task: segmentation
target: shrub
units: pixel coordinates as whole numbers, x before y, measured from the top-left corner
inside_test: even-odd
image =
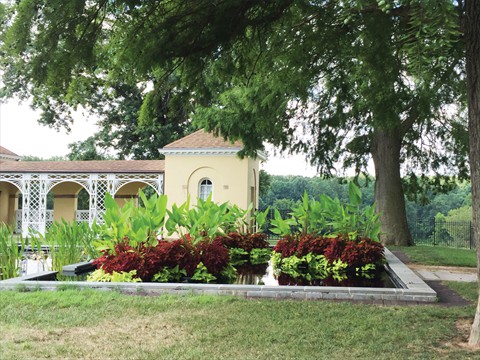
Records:
[[[306,282],[313,284],[317,280],[334,279],[330,281],[341,282],[347,278],[347,274],[368,277],[384,259],[383,245],[368,238],[359,238],[350,240],[344,236],[333,238],[319,237],[311,234],[303,236],[298,240],[291,237],[286,237],[280,240],[274,248],[274,252],[272,256],[274,271],[281,284],[302,284]]]
[[[226,268],[229,263],[229,251],[223,244],[220,240],[214,240],[213,242],[203,241],[198,243],[197,250],[199,253],[200,260],[205,266],[209,273],[215,276],[215,277],[219,277],[222,271]]]
[[[300,238],[298,245],[297,252],[299,256],[304,256],[309,253],[318,254],[324,254],[326,248],[330,245],[331,239],[327,238],[324,238],[313,235],[308,234]]]
[[[329,244],[325,247],[324,252],[324,256],[328,259],[330,263],[332,263],[336,260],[340,259],[347,244],[347,242],[344,238],[340,237],[336,237],[338,238],[328,238]]]
[[[278,241],[274,248],[274,252],[280,253],[282,258],[284,258],[292,256],[296,253],[298,245],[298,241],[292,237],[290,236],[286,236]]]
[[[384,249],[383,245],[368,238],[361,238],[354,241],[349,241],[345,247],[343,252],[341,256],[341,260],[347,263],[352,267],[359,268],[366,265],[371,263],[376,264],[382,261],[384,254]]]
[[[139,271],[137,270],[141,268],[142,259],[142,255],[125,241],[121,243],[116,244],[114,248],[114,253],[112,254],[107,251],[100,257],[93,261],[93,264],[97,266],[98,269],[103,269],[104,273],[113,274],[113,272],[121,273],[122,272],[129,272],[133,270]]]

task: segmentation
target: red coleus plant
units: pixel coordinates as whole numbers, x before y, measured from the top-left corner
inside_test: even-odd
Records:
[[[298,240],[297,240],[290,236],[285,236],[285,237],[279,240],[275,246],[273,250],[276,252],[280,253],[282,258],[284,258],[292,256],[296,253],[298,245]]]
[[[136,249],[128,245],[128,243],[120,243],[115,246],[113,255],[107,252],[93,262],[98,268],[102,267],[105,272],[108,273],[136,270],[138,277],[144,281],[150,281],[155,274],[165,267],[174,267],[178,265],[180,269],[185,269],[188,276],[192,276],[200,260],[197,252],[189,241],[181,239],[173,241],[159,241],[156,246],[151,246],[142,244]]]
[[[374,241],[368,238],[361,238],[347,243],[340,259],[345,262],[350,266],[355,267],[361,267],[367,264],[372,263],[378,263],[383,259],[384,255],[384,248],[382,244]]]
[[[350,240],[340,236],[336,238],[325,238],[310,234],[301,237],[298,241],[291,237],[285,237],[278,241],[277,245],[274,247],[274,251],[281,253],[282,258],[289,257],[295,255],[301,258],[309,253],[319,255],[323,255],[332,263],[337,260],[341,260],[352,267],[360,267],[372,263],[379,263],[384,257],[384,248],[382,244],[367,238],[359,238],[355,240]]]
[[[336,237],[338,238],[332,238],[328,239],[329,243],[325,248],[324,252],[324,256],[328,259],[330,263],[332,263],[336,260],[340,259],[343,252],[347,244],[347,240],[345,238],[341,237]]]
[[[202,241],[197,244],[197,250],[199,254],[199,260],[204,264],[207,269],[209,273],[217,277],[219,276],[221,272],[225,269],[229,262],[229,250],[225,247],[220,239],[216,239],[212,242],[206,241]]]
[[[248,252],[255,248],[266,248],[270,246],[267,240],[267,235],[262,233],[247,233],[243,234],[236,232],[232,232],[224,236],[218,236],[216,239],[220,240],[227,248],[240,248]]]
[[[129,246],[127,242],[123,242],[115,245],[114,251],[116,255],[110,254],[106,251],[102,256],[93,261],[93,264],[98,268],[102,267],[106,273],[121,272],[123,271],[128,272],[134,270],[138,270],[141,265],[142,261],[142,255],[133,248]]]
[[[310,253],[317,254],[315,255],[320,255],[324,254],[325,250],[331,243],[331,238],[325,238],[319,237],[315,235],[308,234],[301,237],[298,244],[297,251],[299,257],[304,256]]]

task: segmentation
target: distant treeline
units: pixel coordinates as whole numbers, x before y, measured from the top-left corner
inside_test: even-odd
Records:
[[[332,197],[337,197],[341,200],[348,201],[348,187],[347,183],[337,178],[325,179],[318,177],[286,176],[280,176],[270,175],[270,186],[265,195],[260,198],[260,208],[264,208],[270,206],[280,209],[290,209],[295,202],[299,200],[305,191],[312,196],[317,196],[321,194],[325,194]],[[468,209],[471,205],[471,190],[470,183],[465,182],[459,183],[456,188],[446,193],[441,193],[437,194],[431,193],[426,194],[429,203],[423,204],[406,199],[406,209],[409,222],[420,220],[425,220],[434,219],[439,213],[446,216],[458,209]],[[374,180],[367,182],[363,180],[359,182],[362,187],[363,201],[366,205],[374,202]],[[463,213],[469,214],[468,210]]]

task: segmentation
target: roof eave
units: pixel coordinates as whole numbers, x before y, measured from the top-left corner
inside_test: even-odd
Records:
[[[162,148],[158,151],[164,155],[189,155],[193,156],[198,155],[236,155],[242,148],[171,148],[165,149],[167,148]]]

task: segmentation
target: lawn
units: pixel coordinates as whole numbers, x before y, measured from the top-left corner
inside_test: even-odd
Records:
[[[422,246],[400,247],[389,247],[388,248],[393,251],[398,250],[402,251],[410,258],[412,262],[427,265],[444,266],[476,267],[477,262],[475,250],[458,249],[442,247]]]
[[[28,292],[8,291],[0,292],[0,353],[2,359],[63,359],[67,358],[112,359],[371,359],[478,359],[480,355],[452,344],[466,338],[465,325],[469,323],[474,313],[474,306],[445,308],[437,305],[413,306],[378,306],[345,302],[252,300],[216,296],[161,296],[155,297],[86,290],[69,289],[56,292]],[[468,297],[475,292],[475,284],[467,284],[456,289]]]

